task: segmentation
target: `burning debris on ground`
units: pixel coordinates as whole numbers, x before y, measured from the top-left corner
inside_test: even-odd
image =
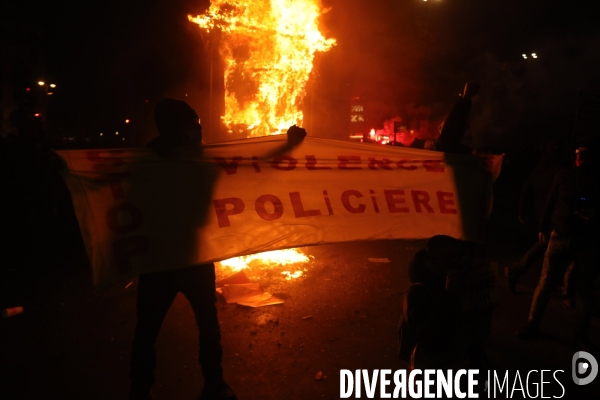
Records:
[[[231,275],[239,272],[243,272],[250,282],[259,283],[262,288],[273,293],[286,293],[289,285],[292,285],[318,273],[323,267],[322,262],[317,261],[314,256],[306,255],[302,250],[306,251],[306,248],[302,249],[291,249],[254,254],[221,261],[216,264],[217,281],[224,279]]]

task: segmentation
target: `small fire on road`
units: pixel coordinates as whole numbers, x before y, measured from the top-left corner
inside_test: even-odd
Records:
[[[272,274],[277,273],[281,279],[288,280],[296,279],[302,277],[307,271],[307,265],[311,262],[310,257],[301,252],[300,249],[287,249],[283,250],[271,251],[244,256],[231,258],[217,263],[217,274],[222,277],[241,271],[245,271],[247,275],[257,275],[269,270]]]

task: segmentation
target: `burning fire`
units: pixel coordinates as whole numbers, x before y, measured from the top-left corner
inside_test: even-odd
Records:
[[[298,249],[287,249],[285,250],[269,251],[252,255],[237,257],[221,261],[219,265],[230,268],[234,273],[249,268],[253,261],[258,261],[263,266],[270,267],[291,265],[292,264],[305,263],[309,262],[309,257],[300,252]],[[282,271],[281,274],[284,275],[286,280],[296,279],[303,275],[303,271],[297,270],[294,272],[286,271]]]
[[[219,49],[225,65],[225,115],[221,117],[229,130],[247,131],[248,136],[261,136],[280,133],[293,124],[301,125],[303,114],[300,108],[305,92],[305,87],[312,70],[315,53],[329,50],[335,43],[335,39],[325,39],[318,28],[318,17],[328,10],[323,9],[319,0],[211,0],[211,5],[205,14],[187,18],[208,31],[221,30]]]
[[[295,124],[301,126],[303,115],[301,108],[307,82],[312,70],[316,51],[326,52],[335,44],[335,39],[325,39],[318,28],[318,18],[327,11],[322,6],[320,0],[211,0],[211,5],[204,15],[187,18],[209,32],[216,30],[221,32],[219,50],[224,62],[225,96],[225,114],[222,119],[230,131],[246,132],[247,136],[262,136],[280,133]],[[270,267],[308,262],[309,258],[296,249],[278,250],[224,260],[219,263],[236,271],[246,269],[253,260],[260,260],[263,266]],[[302,277],[303,271],[283,271],[286,280]]]

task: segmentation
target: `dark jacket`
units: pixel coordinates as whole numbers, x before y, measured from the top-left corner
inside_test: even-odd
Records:
[[[597,179],[597,175],[592,169],[574,167],[560,170],[557,174],[552,185],[542,216],[540,228],[541,232],[548,233],[552,229],[562,235],[589,235],[598,236],[598,218],[600,194]],[[596,217],[586,221],[575,213],[584,209],[592,209],[596,211]]]
[[[438,271],[427,265],[426,259],[428,250],[424,249],[416,253],[413,259],[408,265],[409,278],[412,283],[421,283],[431,292],[434,297],[445,291],[446,280],[446,276],[443,272]]]
[[[535,226],[540,225],[546,201],[556,175],[559,170],[568,166],[562,159],[555,158],[542,160],[540,163],[536,165],[528,177],[523,187],[519,200],[519,215],[522,219]]]
[[[455,102],[455,104],[445,121],[443,127],[435,146],[435,150],[438,151],[453,153],[470,153],[471,149],[461,144],[468,125],[467,121],[471,108],[471,100],[462,98]]]

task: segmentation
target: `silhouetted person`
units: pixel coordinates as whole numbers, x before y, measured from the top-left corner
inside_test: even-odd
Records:
[[[462,145],[462,141],[468,126],[468,119],[471,109],[471,99],[479,91],[479,84],[473,82],[465,84],[461,98],[457,100],[450,113],[447,117],[442,127],[440,135],[435,144],[434,150],[451,153],[472,153],[469,147]]]
[[[137,299],[137,323],[132,346],[130,378],[132,383],[129,399],[152,399],[151,387],[155,380],[154,373],[156,362],[155,343],[165,316],[177,294],[181,292],[189,301],[193,309],[199,331],[199,361],[204,379],[204,386],[200,399],[206,400],[231,399],[237,398],[223,378],[221,336],[217,315],[215,291],[215,272],[213,263],[209,263],[152,273],[146,273],[139,276]],[[155,120],[159,135],[147,145],[163,158],[178,160],[179,156],[196,152],[201,155],[202,130],[197,113],[184,101],[172,99],[164,99],[158,103],[155,109]],[[210,175],[210,170],[191,169],[189,173],[196,174],[193,179],[206,187],[197,187],[190,191],[198,200],[191,203],[206,203],[210,198],[215,177],[202,175]],[[292,148],[301,142],[306,134],[304,129],[293,126],[288,131],[287,143],[275,149],[269,154],[278,155]],[[193,226],[189,231],[180,232],[181,241],[188,244],[182,247],[192,252],[197,243]],[[172,196],[181,190],[179,177],[175,177],[165,184],[170,188],[161,187],[157,190],[167,190]],[[204,220],[202,216],[195,223],[202,224]],[[169,199],[177,203],[178,199]]]
[[[427,241],[426,248],[416,253],[409,266],[409,278],[413,284],[406,292],[402,301],[402,317],[399,325],[400,345],[399,357],[407,362],[410,358],[412,365],[416,354],[414,350],[416,346],[420,346],[420,355],[425,354],[436,353],[434,364],[439,367],[453,362],[456,352],[452,345],[455,338],[457,320],[460,310],[460,297],[448,289],[452,277],[469,269],[469,258],[466,243],[444,235],[435,235]]]
[[[568,157],[565,154],[564,147],[559,139],[552,139],[546,144],[544,154],[541,160],[534,168],[529,175],[521,191],[519,202],[519,219],[521,223],[534,227],[537,231],[541,222],[543,212],[552,184],[557,173],[560,169],[569,167],[570,162]],[[536,239],[536,241],[520,260],[516,262],[510,267],[505,267],[505,274],[508,279],[509,288],[514,294],[516,291],[516,285],[519,279],[528,268],[535,263],[538,258],[542,257],[546,250],[547,244]]]
[[[399,358],[408,362],[414,349],[418,342],[423,329],[433,312],[434,306],[445,290],[446,285],[448,265],[454,264],[457,260],[457,241],[450,236],[437,235],[428,240],[425,248],[416,253],[408,268],[409,279],[414,284],[405,292],[402,302],[402,315],[400,320],[398,332],[399,336]]]
[[[137,324],[132,345],[131,364],[131,384],[130,399],[153,399],[150,389],[155,379],[156,354],[155,345],[163,320],[178,292],[182,292],[188,300],[193,309],[199,331],[199,361],[205,381],[202,398],[210,399],[236,399],[234,393],[224,381],[221,363],[222,357],[221,339],[216,306],[214,265],[211,263],[189,267],[139,275],[137,302]],[[158,103],[155,109],[155,121],[160,136],[150,142],[148,146],[161,156],[166,157],[176,149],[198,149],[202,140],[202,128],[197,114],[187,103],[173,99],[164,99]]]
[[[554,181],[542,216],[539,240],[548,243],[541,275],[533,297],[527,324],[517,331],[517,336],[526,339],[533,339],[540,335],[539,325],[554,287],[558,286],[570,259],[574,259],[574,270],[577,292],[581,301],[575,339],[579,344],[592,345],[587,335],[591,317],[592,288],[600,266],[599,250],[600,236],[600,226],[598,218],[600,196],[599,177],[594,160],[597,149],[581,147],[577,149],[575,167],[559,171]]]
[[[400,342],[399,358],[410,362],[410,369],[436,368],[441,369],[484,368],[487,361],[483,344],[489,333],[491,310],[487,303],[474,310],[472,303],[473,298],[480,298],[487,288],[476,288],[480,285],[475,278],[480,272],[474,266],[476,245],[443,235],[436,235],[429,239],[425,249],[417,253],[409,266],[409,277],[413,283],[405,293],[402,302],[402,314],[399,328]],[[470,293],[465,287],[476,289]]]

